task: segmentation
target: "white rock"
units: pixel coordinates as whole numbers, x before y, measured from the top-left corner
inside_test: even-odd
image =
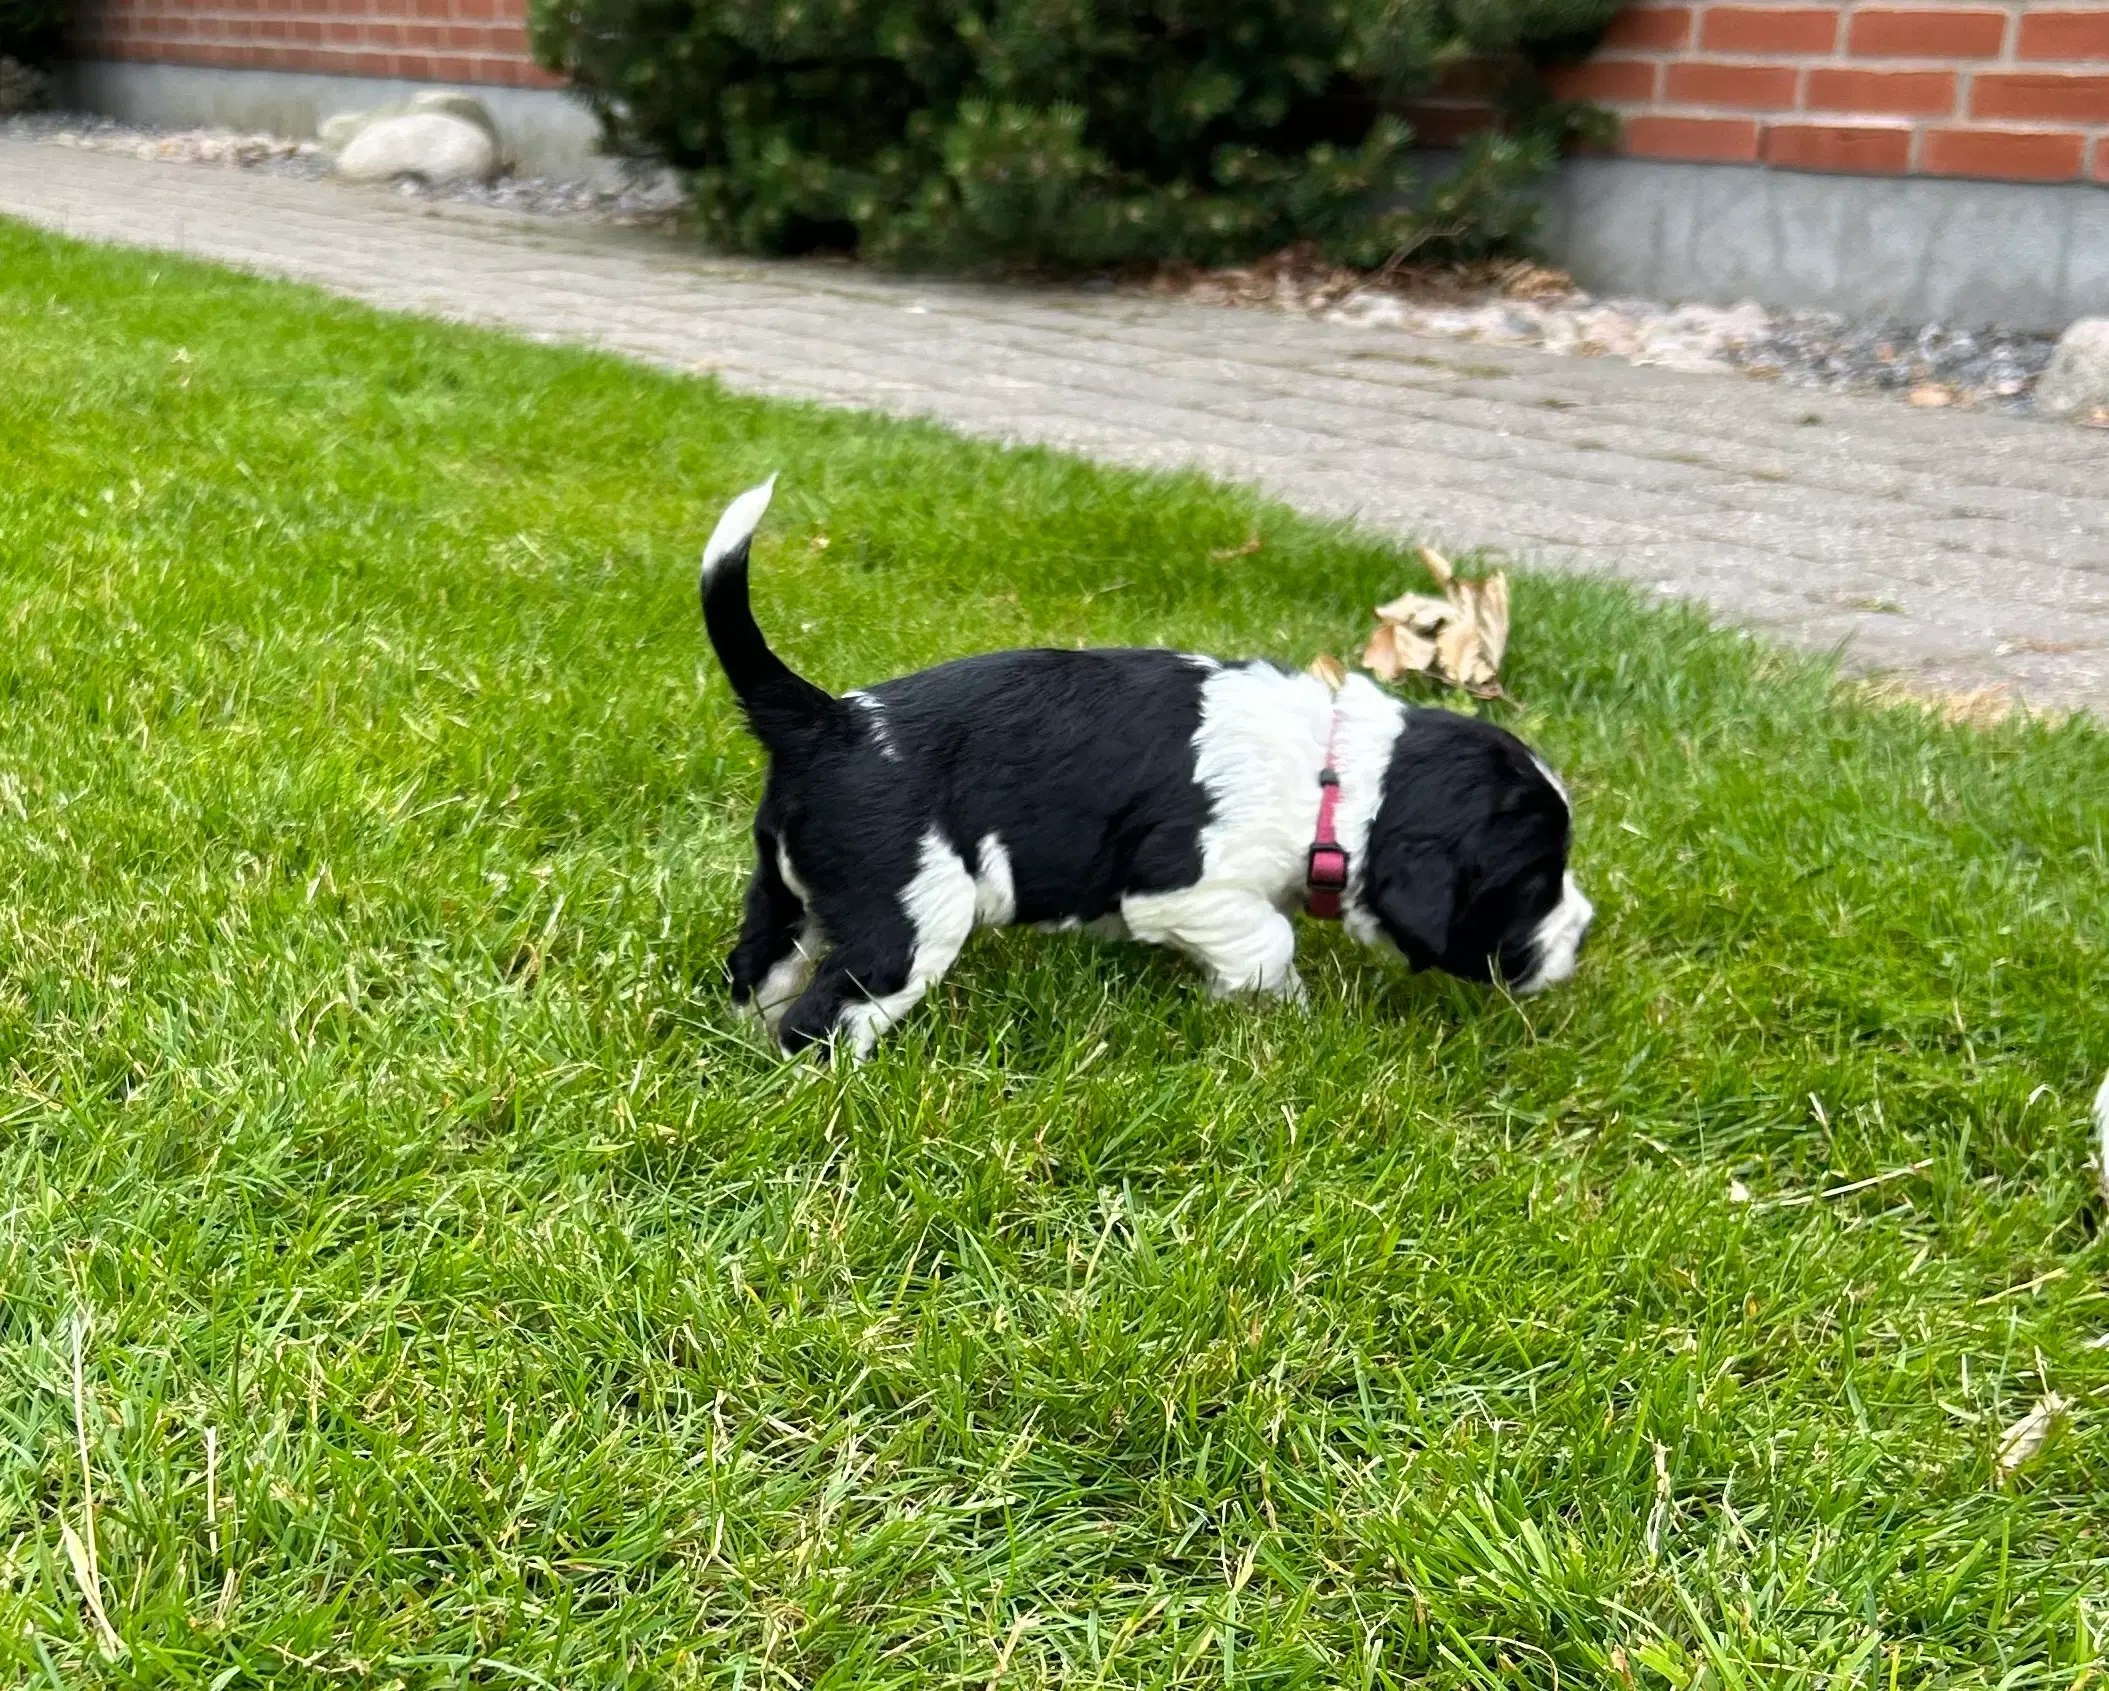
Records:
[[[502,141],[495,120],[481,100],[465,92],[448,89],[427,89],[413,96],[407,105],[410,112],[440,112],[476,124],[488,134],[494,146],[502,149]]]
[[[351,181],[384,182],[410,176],[431,184],[489,180],[498,170],[498,150],[489,131],[477,124],[447,112],[426,111],[374,118],[349,139],[337,158],[337,174]]]
[[[2070,325],[2059,340],[2051,362],[2037,385],[2035,396],[2038,408],[2051,416],[2083,415],[2097,408],[2109,408],[2109,317],[2083,318]]]
[[[503,154],[503,140],[494,118],[481,100],[465,91],[438,88],[423,90],[407,101],[395,102],[368,110],[349,111],[336,114],[321,122],[318,133],[322,145],[331,152],[340,152],[364,129],[381,119],[425,112],[440,112],[477,125],[488,134],[494,146]]]
[[[331,152],[340,152],[374,117],[376,113],[365,111],[353,111],[333,115],[319,125],[318,137],[322,145]]]

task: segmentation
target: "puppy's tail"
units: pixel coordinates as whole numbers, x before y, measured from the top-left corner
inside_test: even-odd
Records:
[[[700,594],[705,625],[714,650],[758,739],[772,751],[839,711],[838,700],[791,670],[768,645],[752,614],[747,584],[751,539],[769,505],[776,478],[773,474],[766,482],[743,493],[724,511],[705,548],[701,567]]]

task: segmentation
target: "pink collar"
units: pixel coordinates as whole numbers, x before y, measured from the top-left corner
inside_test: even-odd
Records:
[[[1349,855],[1339,843],[1336,834],[1336,812],[1341,788],[1335,763],[1341,716],[1336,706],[1329,731],[1325,762],[1318,776],[1321,792],[1314,841],[1308,852],[1305,903],[1307,913],[1318,920],[1338,919],[1349,876]]]

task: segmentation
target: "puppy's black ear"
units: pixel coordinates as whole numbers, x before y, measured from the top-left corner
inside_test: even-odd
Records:
[[[1457,910],[1459,878],[1455,861],[1446,852],[1425,848],[1386,852],[1371,862],[1367,879],[1367,902],[1383,928],[1416,970],[1447,965]]]

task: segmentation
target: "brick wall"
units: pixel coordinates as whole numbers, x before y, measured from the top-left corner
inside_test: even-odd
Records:
[[[1560,76],[1564,91],[1608,105],[1623,118],[1622,152],[1644,158],[1765,164],[1791,169],[2042,181],[2109,180],[2109,0],[1847,0],[1843,3],[1765,3],[1761,0],[1683,0],[1633,5],[1617,17],[1596,57]]]
[[[458,84],[556,86],[558,81],[534,65],[526,44],[524,0],[85,0],[77,27],[75,52],[83,58],[397,78]]]
[[[2109,0],[1643,0],[1619,14],[1593,59],[1560,75],[1563,91],[1608,105],[1623,119],[1621,151],[1646,158],[1766,164],[1804,170],[2109,183]],[[527,55],[523,0],[85,0],[78,49],[84,57],[401,78],[455,83],[555,86]],[[1469,70],[1414,113],[1424,140],[1447,143],[1485,122]]]

